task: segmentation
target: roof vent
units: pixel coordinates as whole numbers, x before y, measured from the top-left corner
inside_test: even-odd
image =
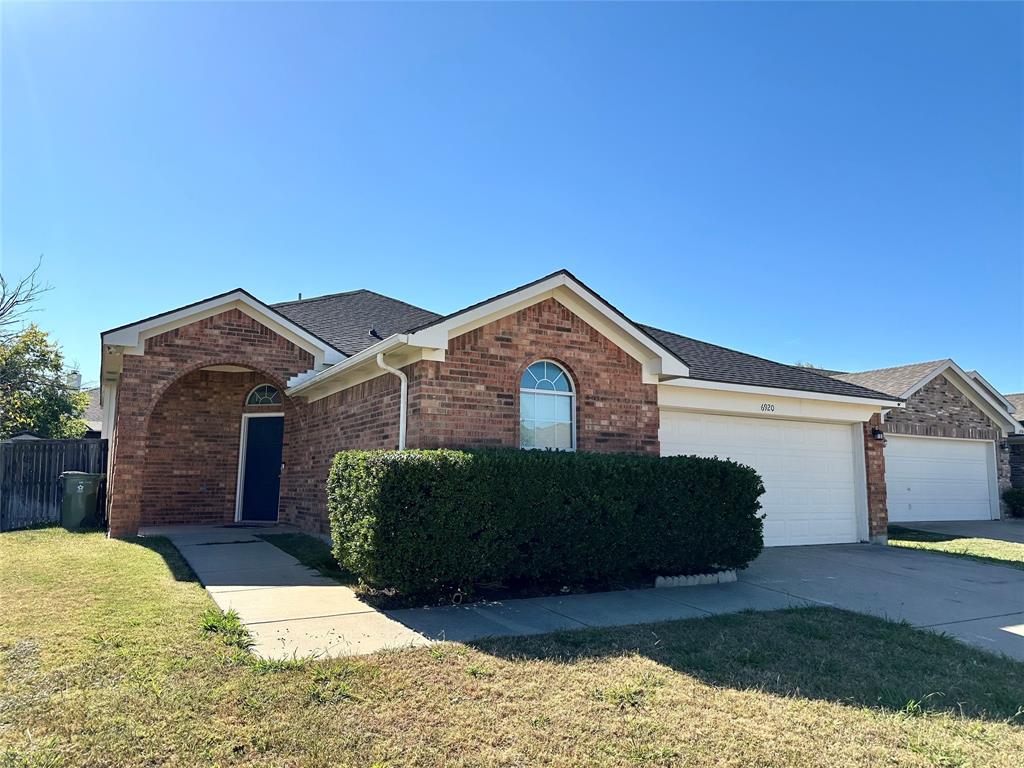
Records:
[[[375,328],[369,328],[368,335],[373,338],[380,340],[383,340],[383,338],[378,332]]]

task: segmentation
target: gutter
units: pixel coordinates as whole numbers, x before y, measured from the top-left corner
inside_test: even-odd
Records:
[[[385,353],[381,352],[376,355],[376,363],[379,368],[398,377],[400,381],[400,404],[399,427],[399,435],[398,450],[404,450],[406,445],[407,404],[408,396],[408,377],[404,372],[385,363],[384,354]]]
[[[312,388],[345,371],[365,363],[373,361],[378,354],[390,351],[408,344],[409,336],[405,334],[395,334],[331,366],[311,377],[303,380],[287,389],[285,393],[290,396],[297,395],[308,389]]]
[[[660,386],[693,388],[787,397],[810,400],[818,400],[867,405],[892,409],[905,408],[906,402],[898,398],[886,399],[834,394],[763,385],[749,385],[690,378],[678,378],[658,383]]]

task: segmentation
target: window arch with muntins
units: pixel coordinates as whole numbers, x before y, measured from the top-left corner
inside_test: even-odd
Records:
[[[261,406],[280,405],[282,402],[280,391],[275,387],[269,384],[262,384],[255,387],[248,395],[246,401],[246,406]]]
[[[541,360],[531,364],[523,373],[520,385],[520,448],[528,449],[576,450],[575,398],[572,382],[567,371],[559,364],[546,360]]]

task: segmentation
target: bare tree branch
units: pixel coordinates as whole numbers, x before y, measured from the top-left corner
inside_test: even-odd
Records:
[[[26,315],[35,310],[31,305],[44,293],[52,287],[39,281],[39,271],[41,267],[42,256],[34,267],[24,278],[12,283],[0,272],[0,341],[6,341],[16,334]]]

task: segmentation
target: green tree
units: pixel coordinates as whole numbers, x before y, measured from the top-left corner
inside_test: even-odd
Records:
[[[16,333],[0,337],[0,440],[23,430],[29,430],[45,438],[79,438],[86,432],[87,425],[81,417],[88,404],[88,394],[68,387],[62,352],[59,346],[49,338],[48,334],[33,324]]]

